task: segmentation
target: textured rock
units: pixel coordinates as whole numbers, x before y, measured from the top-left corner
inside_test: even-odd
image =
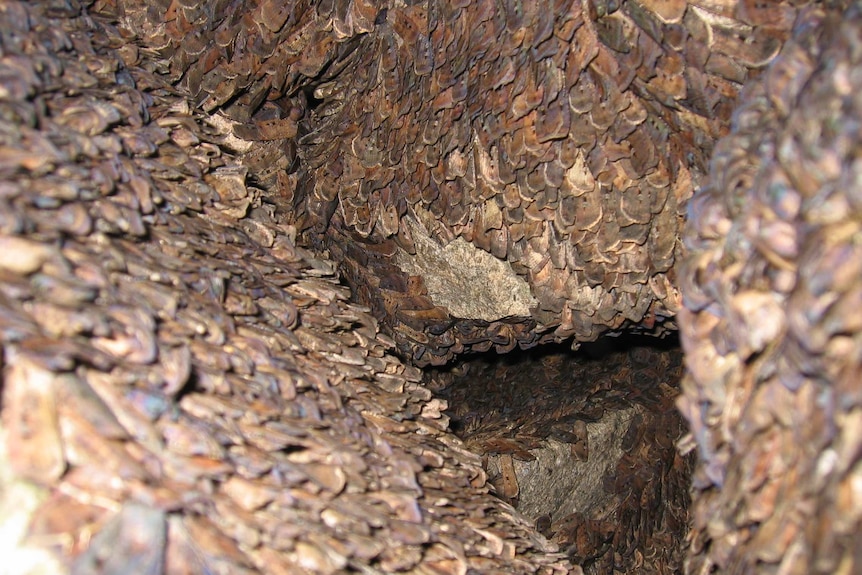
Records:
[[[680,314],[688,371],[679,405],[691,425],[690,448],[697,448],[700,461],[695,476],[692,545],[688,568],[691,573],[853,573],[862,569],[858,550],[862,516],[859,379],[862,357],[860,310],[862,255],[859,244],[862,207],[860,203],[859,120],[862,116],[862,79],[859,56],[862,43],[862,13],[855,2],[844,12],[821,7],[803,12],[792,37],[762,81],[747,89],[730,135],[716,146],[709,183],[691,202],[685,241],[689,250],[681,283],[686,308]]]
[[[366,308],[348,302],[348,289],[338,283],[334,265],[294,245],[294,227],[279,221],[251,173],[223,145],[223,134],[162,76],[149,70],[148,51],[125,43],[119,31],[74,3],[8,2],[0,6],[0,78],[0,332],[2,351],[2,426],[5,447],[0,478],[1,502],[27,485],[35,495],[19,502],[30,518],[3,515],[4,545],[15,544],[26,526],[29,545],[56,553],[55,573],[331,573],[361,570],[372,573],[497,571],[563,573],[573,569],[565,557],[518,514],[492,494],[479,459],[448,432],[443,403],[419,384],[421,372],[393,356],[394,344]]]
[[[675,272],[685,203],[703,173],[715,139],[726,132],[740,86],[758,75],[774,56],[791,27],[799,3],[716,2],[558,1],[543,9],[524,2],[283,1],[221,2],[204,11],[195,3],[172,2],[164,14],[133,0],[102,1],[95,9],[117,15],[118,24],[156,53],[160,68],[201,103],[203,109],[231,117],[236,135],[259,143],[244,161],[311,245],[330,249],[355,294],[391,330],[401,352],[418,364],[440,364],[462,352],[494,347],[500,352],[554,340],[590,341],[607,331],[637,328],[658,333],[676,327],[672,318],[680,306]],[[448,298],[412,291],[411,270],[395,265],[394,253],[415,251],[412,229],[421,223],[442,248],[459,238],[499,259],[528,285],[537,304],[504,321],[464,318]],[[497,309],[498,304],[489,300],[476,306]]]
[[[682,325],[688,373],[678,405],[692,428],[682,447],[697,454],[688,572],[852,573],[859,570],[860,492],[860,284],[859,221],[860,16],[855,3],[708,1],[555,2],[548,11],[517,2],[193,2],[185,0],[46,0],[0,3],[0,344],[2,351],[3,506],[17,492],[30,518],[26,545],[56,553],[59,572],[370,573],[562,572],[615,567],[668,569],[680,561],[670,551],[686,510],[683,485],[655,465],[685,466],[671,450],[669,396],[661,393],[659,425],[630,423],[623,440],[643,448],[624,453],[605,486],[619,502],[621,524],[579,512],[532,523],[494,495],[475,449],[488,453],[487,438],[466,445],[447,431],[446,405],[423,385],[417,365],[440,364],[468,351],[507,351],[571,337],[584,342],[608,331],[635,329],[657,333]],[[480,301],[481,319],[460,317],[432,286],[400,258],[417,255],[417,225],[442,248],[469,244],[495,258],[530,287],[529,316]],[[546,435],[519,426],[514,437],[497,438],[499,496],[519,497],[517,455]],[[588,429],[562,429],[571,453],[586,458]],[[641,511],[671,504],[661,518]]]
[[[529,285],[503,262],[460,238],[454,240],[444,247],[432,239],[424,228],[408,222],[414,242],[414,255],[399,248],[395,258],[396,265],[413,278],[421,278],[430,299],[459,318],[484,320],[490,322],[511,316],[528,316],[530,308],[537,303],[530,293]]]

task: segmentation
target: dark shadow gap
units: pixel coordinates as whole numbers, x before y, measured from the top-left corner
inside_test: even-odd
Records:
[[[689,488],[693,458],[679,456],[675,444],[687,430],[674,404],[682,375],[682,354],[676,336],[661,340],[647,336],[625,335],[582,345],[578,351],[571,351],[569,344],[557,344],[501,355],[492,352],[473,356],[443,367],[426,369],[426,384],[449,403],[450,428],[481,457],[497,495],[517,508],[588,573],[681,573],[684,543],[688,524]]]

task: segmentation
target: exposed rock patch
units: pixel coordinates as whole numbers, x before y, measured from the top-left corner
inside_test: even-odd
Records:
[[[434,305],[444,307],[455,317],[482,320],[490,322],[509,317],[530,315],[530,308],[538,303],[530,293],[529,285],[504,262],[479,249],[460,238],[456,238],[443,247],[437,243],[419,223],[406,220],[414,240],[415,252],[413,256],[400,248],[394,261],[408,275],[421,277],[428,294]]]

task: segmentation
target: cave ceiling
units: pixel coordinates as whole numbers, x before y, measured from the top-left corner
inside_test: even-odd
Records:
[[[246,159],[279,208],[280,217],[296,223],[300,237],[338,262],[353,291],[393,333],[402,353],[418,364],[440,364],[465,351],[508,350],[554,340],[592,341],[602,333],[636,329],[659,334],[676,327],[673,318],[681,307],[677,276],[686,203],[702,179],[716,138],[727,132],[740,89],[776,56],[794,21],[798,7],[788,2],[769,8],[750,3],[555,2],[547,11],[534,3],[485,2],[389,2],[225,4],[208,11],[195,2],[171,4],[170,18],[152,19],[149,5],[127,1],[104,4],[116,10],[119,22],[156,50],[169,77],[200,103],[201,108],[229,118],[237,137],[266,142]],[[474,279],[455,283],[452,276],[492,276],[497,290],[462,289]],[[449,263],[445,274],[438,264],[440,256]]]

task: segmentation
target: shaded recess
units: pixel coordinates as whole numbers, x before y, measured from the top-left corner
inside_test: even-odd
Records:
[[[680,455],[675,446],[686,430],[675,404],[682,374],[682,353],[674,337],[660,342],[652,338],[627,336],[620,338],[604,338],[575,353],[558,344],[501,356],[492,353],[465,359],[447,367],[427,370],[424,379],[437,396],[447,400],[451,429],[480,456],[498,497],[514,506],[587,573],[681,573],[689,520],[689,490],[694,454]]]

